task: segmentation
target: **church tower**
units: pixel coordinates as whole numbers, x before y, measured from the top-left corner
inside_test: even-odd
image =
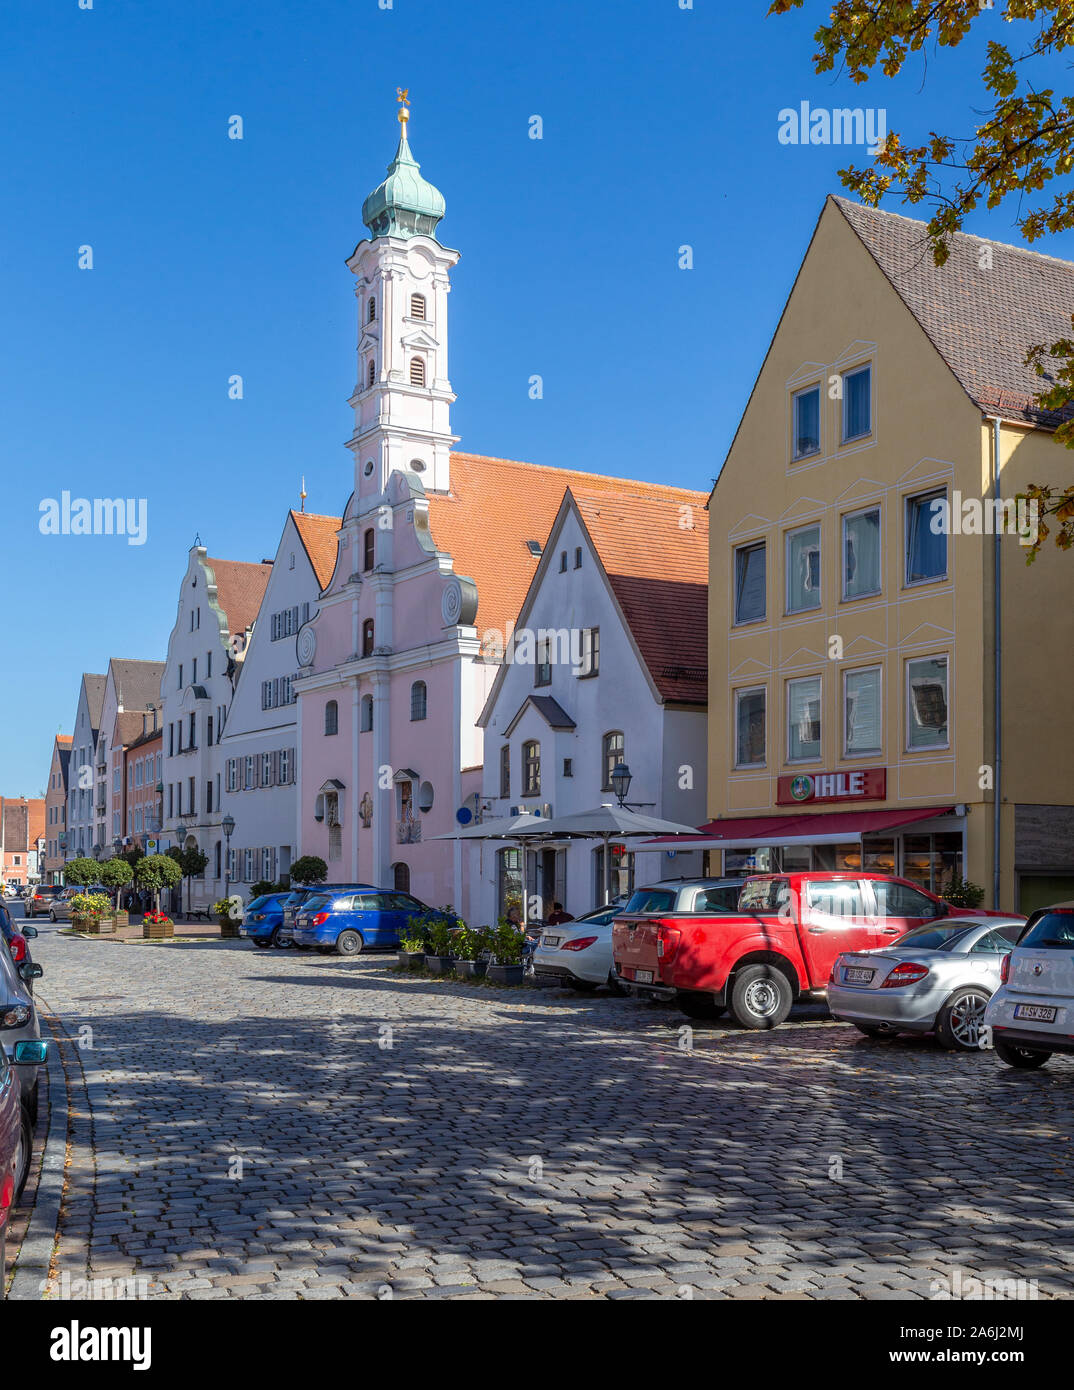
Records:
[[[434,234],[446,210],[443,195],[422,176],[407,141],[408,103],[406,91],[399,91],[400,140],[384,181],[365,199],[362,215],[371,237],[358,245],[346,264],[356,277],[355,292],[358,308],[358,380],[350,403],[355,413],[354,433],[347,446],[354,452],[357,510],[361,514],[377,504],[393,471],[416,473],[425,491],[446,492],[450,486],[450,450],[457,440],[451,433],[449,413],[454,397],[448,376],[447,299],[450,288],[449,273],[459,254],[441,245]]]

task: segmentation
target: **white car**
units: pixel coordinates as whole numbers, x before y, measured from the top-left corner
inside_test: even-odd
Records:
[[[623,910],[622,902],[597,909],[569,922],[544,927],[533,957],[533,969],[535,977],[555,980],[580,991],[589,991],[607,983],[617,994],[622,992],[614,973],[612,955],[612,923]]]
[[[1004,959],[1001,969],[1001,984],[989,1002],[984,1021],[989,1028],[996,1053],[1008,1065],[1018,1068],[1036,1068],[1046,1063],[1054,1052],[1074,1053],[1074,901],[1034,911],[1013,950]]]

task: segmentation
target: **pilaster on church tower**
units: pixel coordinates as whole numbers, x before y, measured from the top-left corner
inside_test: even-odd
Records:
[[[448,375],[447,301],[450,288],[449,274],[460,254],[441,245],[435,234],[446,208],[442,193],[422,177],[407,140],[408,94],[399,89],[400,142],[383,182],[364,200],[362,215],[371,239],[360,242],[346,264],[356,277],[355,292],[358,308],[358,379],[350,404],[355,412],[355,429],[348,446],[355,456],[355,488],[360,513],[377,503],[393,471],[415,472],[426,491],[446,492],[450,486],[450,452],[457,439],[451,432],[449,413],[454,397]]]

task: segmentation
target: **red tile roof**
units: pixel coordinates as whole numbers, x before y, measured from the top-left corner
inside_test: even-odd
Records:
[[[480,632],[493,629],[505,634],[508,622],[516,620],[539,560],[526,546],[529,540],[545,543],[567,488],[613,497],[622,494],[679,504],[704,505],[704,496],[686,490],[545,465],[460,453],[451,454],[451,492],[428,494],[430,527],[436,548],[453,556],[455,574],[472,578],[478,587],[479,603],[475,624]]]
[[[664,700],[705,705],[707,698],[708,515],[705,493],[683,492],[672,499],[632,494],[633,485],[625,484],[631,491],[618,496],[571,487],[570,491],[603,566],[626,621],[656,687]]]
[[[205,557],[205,564],[212,570],[217,590],[217,603],[227,616],[229,634],[241,634],[254,624],[272,569],[271,563],[253,563]]]
[[[337,534],[342,524],[342,518],[290,510],[290,515],[305,549],[321,590],[326,589],[331,580],[338,553]]]

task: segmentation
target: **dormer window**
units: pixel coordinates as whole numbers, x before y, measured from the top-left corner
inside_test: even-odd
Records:
[[[426,371],[424,358],[419,357],[415,357],[411,359],[410,368],[410,384],[423,388],[426,384]]]
[[[411,296],[410,303],[410,316],[415,319],[426,320],[426,301],[424,295],[417,293]]]
[[[376,321],[376,300],[375,296],[371,296],[368,302],[367,318],[367,322],[371,323]]]

